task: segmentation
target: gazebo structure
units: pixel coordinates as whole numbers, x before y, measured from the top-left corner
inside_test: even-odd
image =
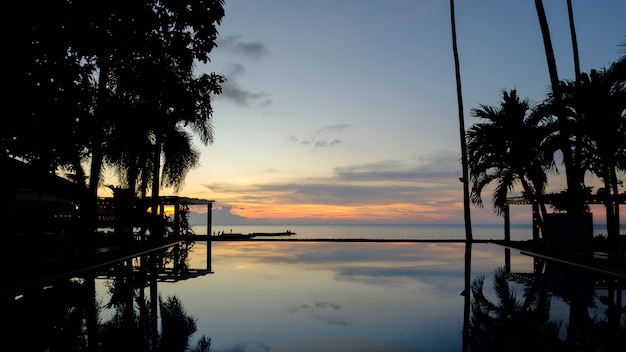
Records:
[[[504,211],[505,240],[510,241],[510,206],[515,205],[532,205],[532,216],[533,240],[539,240],[540,236],[540,227],[538,214],[540,212],[538,204],[542,203],[547,205],[556,204],[555,198],[558,197],[558,194],[549,194],[543,196],[541,202],[533,202],[527,196],[508,197]],[[589,195],[585,201],[587,205],[604,205],[606,200],[603,196],[597,195]],[[617,202],[620,204],[626,204],[626,193],[617,196],[612,202]],[[619,213],[617,215],[619,219]]]
[[[181,237],[181,227],[185,211],[184,207],[195,205],[207,205],[207,234],[212,233],[212,207],[214,200],[187,197],[173,196],[161,196],[154,202],[152,198],[138,199],[130,195],[126,198],[119,190],[114,192],[114,197],[108,197],[100,198],[98,203],[99,213],[98,227],[102,228],[106,227],[117,228],[121,226],[124,229],[145,225],[146,216],[152,213],[164,217],[173,216],[173,237]],[[173,214],[166,214],[166,209],[173,209]],[[156,208],[154,213],[151,208],[156,204]]]

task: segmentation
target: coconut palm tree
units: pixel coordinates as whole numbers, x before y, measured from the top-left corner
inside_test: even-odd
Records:
[[[463,105],[459,61],[456,34],[456,26],[454,6],[454,0],[450,0],[451,23],[453,51],[455,66],[456,87],[458,111],[459,127],[461,146],[462,177],[461,180],[463,184],[464,216],[466,236],[466,240],[472,240],[473,236],[471,227],[470,204],[469,177],[467,149],[465,137],[465,128],[463,110]]]
[[[618,171],[620,167],[620,160],[626,159],[626,89],[625,85],[626,77],[620,77],[619,66],[624,64],[624,57],[608,69],[595,70],[582,74],[578,81],[563,81],[560,88],[563,93],[563,103],[569,115],[573,117],[576,122],[578,133],[581,137],[581,152],[584,169],[591,171],[603,181],[604,186],[603,191],[606,211],[607,231],[610,239],[616,239],[619,234],[619,203],[616,198],[620,194],[618,186],[621,182],[618,178]]]
[[[554,102],[556,107],[555,113],[560,131],[558,135],[560,139],[560,150],[563,156],[563,162],[565,169],[565,174],[567,185],[567,194],[568,200],[565,202],[567,213],[578,213],[584,210],[584,172],[581,172],[580,158],[577,157],[578,153],[572,146],[577,147],[577,143],[573,141],[576,137],[571,130],[571,124],[565,113],[559,109],[561,101],[560,83],[549,27],[542,0],[535,0],[535,5],[542,35],[550,80],[551,93],[554,98]]]
[[[473,125],[467,132],[467,141],[472,188],[471,195],[472,204],[483,206],[481,193],[488,184],[495,183],[495,187],[492,195],[494,210],[498,215],[502,215],[506,206],[507,197],[516,184],[520,184],[526,197],[541,209],[542,215],[537,223],[541,226],[546,210],[541,198],[547,184],[547,172],[553,165],[552,160],[545,151],[543,143],[551,133],[550,120],[536,114],[532,114],[530,103],[519,98],[517,91],[513,89],[502,93],[502,100],[499,106],[482,105],[478,108],[472,110],[472,115],[484,121]]]

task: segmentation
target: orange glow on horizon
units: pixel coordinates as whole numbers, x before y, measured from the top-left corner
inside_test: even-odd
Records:
[[[301,220],[321,221],[392,222],[446,222],[463,223],[463,202],[417,204],[409,203],[341,205],[325,204],[293,204],[276,202],[272,203],[243,203],[235,201],[224,204],[219,200],[212,207],[214,214],[226,207],[230,208],[230,213],[250,220],[267,220],[278,221]],[[497,223],[505,221],[502,217],[495,214],[491,206],[486,203],[484,208],[471,207],[471,215],[472,223]],[[510,219],[514,223],[529,223],[532,218],[531,207],[526,205],[511,207]],[[200,214],[207,214],[207,206],[192,206],[191,211]]]
[[[300,219],[333,220],[379,221],[386,220],[392,221],[416,219],[421,220],[444,220],[452,217],[451,213],[458,211],[431,205],[426,206],[415,204],[397,203],[383,205],[375,204],[341,205],[317,204],[249,204],[239,207],[233,207],[232,214],[251,219],[273,219],[277,220]]]
[[[176,208],[172,205],[164,205],[162,211],[163,211],[163,215],[168,216],[174,215],[175,209]],[[147,210],[148,213],[152,213],[152,207],[148,207]],[[161,211],[160,209],[159,212]]]

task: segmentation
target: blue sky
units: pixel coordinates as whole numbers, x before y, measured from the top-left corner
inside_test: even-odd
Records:
[[[219,28],[219,40],[208,64],[197,66],[198,72],[218,72],[228,77],[222,93],[214,102],[215,143],[206,147],[199,144],[202,165],[190,173],[179,195],[216,200],[215,207],[238,217],[284,221],[303,221],[462,222],[462,195],[459,132],[448,0],[399,1],[337,0],[330,1],[242,0],[225,2],[226,14]],[[517,89],[520,95],[538,103],[546,96],[549,80],[542,39],[533,1],[484,1],[456,1],[457,36],[461,69],[466,129],[477,121],[468,112],[480,104],[498,104],[503,89]],[[624,53],[622,45],[626,39],[626,1],[573,1],[582,70],[606,67]],[[566,1],[544,1],[561,79],[571,79],[574,74]],[[502,221],[492,213],[490,193],[484,193],[485,208],[471,210],[476,222]],[[550,190],[559,191],[564,188],[561,175],[550,180]],[[525,211],[512,216],[522,219],[530,217]]]

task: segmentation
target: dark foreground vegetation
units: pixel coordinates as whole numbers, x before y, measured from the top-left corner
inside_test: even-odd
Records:
[[[220,92],[224,77],[215,73],[196,75],[195,64],[208,62],[218,34],[217,28],[224,15],[223,0],[143,1],[127,2],[27,0],[18,3],[19,10],[11,14],[26,34],[15,36],[16,48],[10,57],[15,60],[13,79],[10,83],[9,99],[16,107],[0,131],[0,165],[3,171],[16,169],[15,160],[29,165],[29,179],[9,172],[0,203],[8,221],[19,220],[25,214],[16,214],[15,203],[24,188],[30,189],[41,205],[47,201],[42,194],[69,202],[80,221],[78,231],[85,233],[93,232],[97,226],[98,208],[98,190],[102,185],[104,169],[112,169],[119,177],[119,185],[109,185],[118,193],[128,192],[132,196],[151,201],[151,214],[158,213],[159,187],[181,187],[186,173],[198,163],[199,153],[193,144],[194,135],[204,144],[213,142],[212,98]],[[51,174],[65,179],[64,188],[55,187],[62,182],[43,182]]]

